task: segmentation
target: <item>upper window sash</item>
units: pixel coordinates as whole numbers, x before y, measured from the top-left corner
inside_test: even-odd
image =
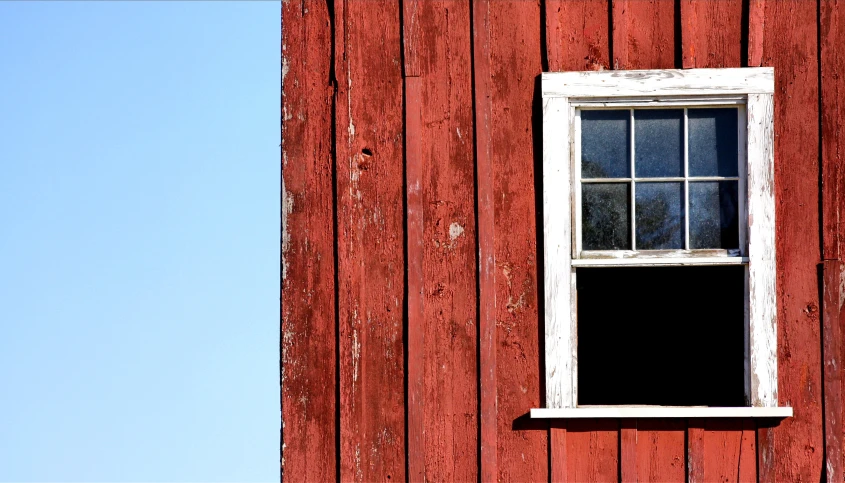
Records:
[[[570,109],[570,119],[573,241],[572,246],[573,265],[582,266],[625,265],[675,265],[714,264],[727,265],[748,262],[745,215],[747,120],[746,105],[748,96],[718,95],[710,92],[708,96],[695,98],[672,98],[660,97],[649,99],[625,96],[598,98],[567,99]],[[702,176],[689,172],[689,147],[690,135],[687,118],[688,109],[708,109],[731,108],[737,111],[737,174],[729,176]],[[683,145],[683,172],[673,177],[638,176],[635,169],[635,145],[634,111],[642,111],[648,109],[683,109],[682,141]],[[629,133],[629,174],[624,177],[607,177],[601,178],[585,177],[581,171],[582,146],[581,141],[582,128],[581,117],[585,109],[591,111],[614,110],[630,110]],[[738,194],[737,216],[739,220],[737,246],[733,248],[693,248],[690,239],[690,184],[709,181],[736,181]],[[636,247],[636,207],[634,183],[651,183],[655,182],[675,182],[683,184],[683,247],[659,250]],[[583,185],[596,183],[626,183],[631,186],[629,207],[631,247],[627,249],[589,249],[585,247],[583,229]]]

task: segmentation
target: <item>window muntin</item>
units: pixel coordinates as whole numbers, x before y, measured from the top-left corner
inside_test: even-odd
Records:
[[[577,259],[653,256],[742,257],[746,228],[739,223],[745,186],[740,177],[741,169],[745,116],[745,105],[673,106],[656,108],[626,107],[623,102],[599,109],[589,106],[575,108],[574,218],[576,236],[573,257]]]

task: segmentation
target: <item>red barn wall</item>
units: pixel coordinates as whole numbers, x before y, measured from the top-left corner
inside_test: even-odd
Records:
[[[842,328],[845,180],[841,140],[845,87],[845,7],[839,0],[284,0],[282,8],[283,264],[281,314],[282,477],[290,481],[813,481],[843,481],[841,367],[843,359]],[[775,176],[777,215],[779,397],[782,405],[793,406],[796,416],[778,423],[748,420],[597,420],[538,422],[527,418],[528,409],[544,406],[540,73],[546,71],[718,67],[771,66],[775,68]]]

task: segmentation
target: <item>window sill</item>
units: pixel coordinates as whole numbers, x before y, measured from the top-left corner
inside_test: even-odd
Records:
[[[533,408],[530,412],[531,419],[566,419],[589,418],[750,418],[785,418],[793,416],[793,409],[789,407],[682,407],[660,406],[586,406],[588,407],[565,408]]]

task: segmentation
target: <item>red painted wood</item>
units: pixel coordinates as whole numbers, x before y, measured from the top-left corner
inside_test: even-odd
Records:
[[[687,433],[687,469],[689,482],[706,482],[715,481],[748,482],[757,481],[756,464],[756,447],[755,428],[752,420],[716,420],[696,419],[689,421]]]
[[[612,0],[613,32],[613,69],[652,69],[681,67],[675,65],[675,50],[680,47],[675,40],[675,2],[660,0]]]
[[[619,446],[619,423],[614,420],[580,420],[576,419],[567,423],[566,453],[571,456],[566,460],[569,481],[578,482],[618,482],[619,466],[618,452]]]
[[[706,421],[702,419],[692,419],[688,421],[687,436],[687,479],[689,483],[700,483],[706,481],[705,474],[705,461],[704,457],[705,451],[705,443],[704,438]]]
[[[748,0],[749,8],[748,45],[748,66],[753,67],[758,67],[763,65],[763,45],[765,21],[765,10],[766,0]]]
[[[696,420],[690,422],[688,433],[688,444],[689,480],[702,482],[719,481],[744,482],[756,481],[756,448],[753,421],[749,420]]]
[[[540,102],[536,79],[542,70],[541,60],[544,41],[540,36],[541,16],[540,5],[536,2],[496,0],[490,7],[491,128],[490,151],[493,180],[492,201],[495,220],[495,329],[497,414],[498,480],[535,481],[548,479],[548,431],[519,427],[518,422],[531,408],[542,407],[542,380],[545,376],[540,343],[543,333],[537,310],[537,275],[543,271],[537,264],[537,242],[535,194],[535,167],[542,165],[539,143],[541,128],[535,121],[540,119]]]
[[[421,31],[419,14],[422,6],[420,0],[402,0],[402,6],[403,28],[402,32],[404,69],[403,74],[407,77],[418,77],[420,74],[419,64],[420,40]]]
[[[762,427],[758,427],[756,440],[757,448],[757,459],[758,481],[763,482],[776,481],[774,428],[762,425]]]
[[[480,431],[480,461],[481,481],[498,481],[498,434],[496,326],[495,222],[494,211],[494,190],[492,149],[492,87],[491,56],[491,8],[489,0],[473,0],[472,7],[473,48],[472,59],[473,65],[475,118],[477,193],[478,259],[479,333],[478,349],[479,353]]]
[[[741,66],[742,48],[741,40],[742,28],[742,0],[721,0],[717,2],[702,0],[680,0],[681,22],[682,59],[684,68],[704,68],[737,67]]]
[[[403,241],[403,99],[401,26],[398,3],[384,4],[375,9],[367,0],[340,0],[335,2],[335,69],[338,80],[336,123],[338,285],[340,376],[340,478],[345,481],[405,480],[405,424],[403,318],[405,265]]]
[[[842,262],[837,260],[826,260],[823,265],[823,350],[824,406],[825,456],[826,477],[828,482],[841,482],[845,477],[843,473],[843,426],[842,417],[843,409],[842,376],[842,340],[841,323],[844,282]]]
[[[680,2],[682,35],[675,37],[674,2],[627,0],[613,1],[613,57],[607,46],[607,5],[597,1],[531,3],[478,0],[472,3],[406,1],[401,19],[398,5],[338,0],[330,17],[325,3],[285,2],[283,119],[284,207],[282,307],[282,404],[285,477],[294,480],[405,480],[406,457],[411,481],[423,476],[434,481],[567,479],[575,481],[612,479],[616,467],[622,480],[682,480],[687,470],[692,481],[814,481],[822,477],[826,455],[836,455],[837,375],[829,361],[845,355],[828,336],[842,330],[843,318],[830,314],[836,297],[828,291],[824,305],[819,298],[817,263],[841,258],[845,185],[839,141],[843,11],[835,0],[816,2],[748,0],[748,64],[776,66],[776,168],[780,402],[795,407],[795,416],[776,427],[756,430],[752,421],[707,422],[689,428],[684,454],[685,424],[664,421],[623,421],[621,431],[587,420],[547,431],[520,420],[530,408],[542,406],[542,323],[537,314],[538,286],[535,167],[539,165],[536,78],[545,54],[552,70],[674,67],[677,51],[685,67],[737,66],[742,56],[737,45],[737,0],[716,3],[687,0]],[[330,90],[332,30],[337,88],[336,107]],[[405,413],[403,350],[407,355],[409,403]],[[408,276],[408,321],[402,319],[405,272]],[[332,193],[337,197],[337,226],[333,225]],[[338,252],[336,288],[333,252],[335,238]],[[545,8],[545,39],[541,38],[541,8]],[[402,198],[407,195],[407,227]],[[409,189],[419,179],[420,192]]]
[[[638,436],[637,427],[638,420],[634,419],[621,419],[620,423],[619,438],[620,442],[619,469],[620,480],[625,483],[634,482],[638,481],[638,475],[637,440]]]
[[[550,422],[549,441],[550,469],[550,476],[549,481],[556,483],[566,483],[569,481],[567,460],[567,422],[564,420],[554,420]]]
[[[776,239],[778,279],[777,290],[778,307],[779,403],[794,407],[794,417],[785,420],[773,430],[769,440],[760,436],[759,448],[766,456],[764,462],[770,469],[760,468],[760,477],[769,476],[774,481],[820,481],[823,455],[820,314],[818,264],[821,259],[819,209],[819,98],[817,44],[817,3],[805,0],[766,1],[764,21],[766,35],[763,41],[763,65],[775,67],[775,188],[777,232]],[[765,448],[771,440],[774,448]]]
[[[422,106],[420,77],[405,77],[405,163],[407,226],[407,282],[408,286],[407,315],[407,376],[408,380],[407,429],[407,442],[408,476],[411,481],[423,481],[425,477],[425,412],[426,400],[424,387],[425,322],[424,302],[425,276],[423,269],[424,210],[422,189],[423,177],[423,163],[421,149],[422,140],[421,115]]]
[[[684,482],[686,478],[686,465],[685,444],[686,420],[664,419],[656,420],[642,419],[638,421],[637,434],[637,473],[639,481],[660,482]]]
[[[758,479],[757,466],[757,436],[756,425],[752,419],[745,419],[742,424],[742,434],[740,444],[739,476],[738,481],[743,482],[750,482],[763,481]]]
[[[425,436],[424,453],[413,455],[409,447],[409,457],[424,458],[426,481],[478,481],[478,380],[476,270],[475,202],[470,5],[465,2],[427,0],[416,4],[417,46],[412,52],[418,64],[421,106],[420,140],[422,168],[421,184],[423,219],[422,233],[416,236],[423,251],[424,300],[425,310],[424,384],[425,406],[424,429]],[[409,13],[407,9],[403,16],[407,26]]]
[[[546,29],[545,43],[550,72],[551,71],[597,70],[610,68],[609,52],[608,9],[607,0],[582,0],[575,2],[564,0],[546,0],[545,5]]]
[[[336,340],[334,266],[333,188],[331,147],[332,91],[329,84],[331,34],[325,2],[291,1],[281,6],[285,27],[282,33],[283,81],[282,106],[282,190],[283,204],[281,324],[281,397],[283,425],[282,432],[282,475],[292,481],[328,481],[336,478],[337,458],[336,450],[335,351]]]
[[[823,217],[823,258],[827,260],[842,259],[845,224],[843,217],[845,210],[845,168],[842,161],[845,156],[845,146],[840,138],[845,126],[842,115],[845,110],[845,78],[840,74],[845,61],[845,4],[837,0],[821,1],[820,7],[822,98],[822,177],[823,199],[822,213]]]
[[[827,0],[820,3],[820,22],[822,93],[822,177],[823,199],[822,213],[823,237],[823,257],[827,260],[838,259],[841,263],[845,258],[845,187],[845,146],[841,140],[845,126],[843,122],[845,87],[845,78],[841,73],[845,60],[845,7],[840,0]],[[842,481],[845,473],[845,455],[842,446],[845,439],[845,406],[842,391],[842,364],[845,360],[845,344],[842,340],[842,335],[845,331],[845,312],[840,298],[838,319],[839,367],[839,398],[835,397],[836,388],[828,391],[828,370],[825,375],[825,418],[826,460],[828,481]],[[824,329],[826,335],[837,332],[835,313],[829,310],[831,303],[825,300]],[[835,355],[828,346],[833,341],[825,337],[825,364]],[[836,281],[829,281],[825,276],[825,296],[829,295],[827,287]],[[837,423],[835,410],[837,403],[839,407]],[[840,457],[835,458],[838,445]],[[845,290],[840,286],[840,297]]]

